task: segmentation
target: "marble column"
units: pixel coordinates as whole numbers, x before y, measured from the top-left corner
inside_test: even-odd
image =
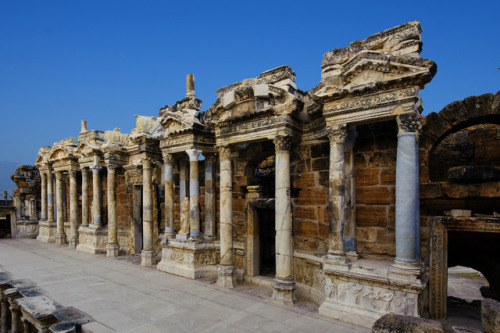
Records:
[[[63,185],[64,179],[63,181],[64,174],[60,171],[56,173],[56,195],[57,217],[57,231],[55,237],[55,243],[58,245],[62,245],[66,243],[66,236],[64,230],[64,225],[63,198]]]
[[[85,167],[81,169],[82,177],[82,224],[81,222],[82,227],[88,227],[89,223],[89,206],[88,201],[89,197],[88,188],[88,168]]]
[[[276,238],[275,242],[276,254],[276,276],[272,283],[273,289],[272,299],[277,302],[288,305],[295,303],[295,296],[294,292],[296,287],[293,277],[293,250],[292,227],[292,211],[290,193],[290,160],[291,136],[276,136],[274,140],[276,153],[275,166],[275,222]]]
[[[186,151],[189,157],[190,163],[190,175],[189,179],[190,189],[190,215],[190,240],[198,240],[200,237],[200,216],[199,193],[199,187],[198,158],[202,151],[194,149],[191,149]]]
[[[345,140],[347,136],[347,125],[343,124],[339,124],[331,127],[329,133],[330,146],[329,181],[329,229],[328,256],[330,260],[340,264],[348,263],[345,255],[344,244],[345,214],[345,172],[344,149]]]
[[[78,230],[77,232],[78,224],[78,205],[77,182],[77,171],[72,169],[69,173],[70,179],[70,228],[69,243],[69,247],[76,248],[78,241]]]
[[[179,176],[180,204],[180,209],[179,213],[182,214],[182,202],[183,204],[185,198],[190,196],[189,195],[189,164],[187,160],[183,158],[179,162],[179,167],[180,169]]]
[[[40,173],[41,179],[41,220],[43,221],[47,220],[47,176],[45,172]]]
[[[47,172],[47,218],[48,222],[54,222],[54,199],[52,175],[52,171],[49,169]]]
[[[211,241],[216,238],[216,184],[215,167],[216,157],[213,153],[204,154],[205,156],[205,217],[204,238]]]
[[[108,216],[108,238],[106,248],[106,252],[108,257],[114,257],[118,256],[119,247],[117,240],[117,213],[116,190],[116,181],[115,183],[116,165],[107,165],[107,194]]]
[[[237,286],[236,275],[236,268],[233,262],[233,243],[232,226],[233,222],[232,191],[231,151],[229,146],[224,146],[219,148],[220,170],[220,251],[221,259],[217,269],[218,276],[217,285],[221,287],[232,288]]]
[[[15,301],[13,298],[11,304],[10,302],[11,320],[11,333],[18,333],[22,331],[20,325],[20,318],[21,312],[20,307]]]
[[[103,168],[97,165],[89,167],[92,169],[93,177],[93,186],[92,190],[93,194],[92,210],[93,222],[91,226],[97,229],[102,227],[102,222],[101,209],[102,205],[101,196],[101,191],[100,170]]]
[[[396,175],[396,255],[392,268],[413,271],[413,274],[419,274],[419,270],[417,262],[417,219],[418,213],[417,208],[419,204],[418,191],[418,152],[416,148],[417,142],[416,138],[419,124],[418,119],[418,114],[414,113],[404,113],[397,116],[397,122],[399,127],[397,148]]]
[[[148,158],[142,159],[143,173],[143,249],[141,255],[141,266],[149,266],[156,265],[155,254],[153,243],[153,209],[152,186],[152,173],[153,161]]]
[[[163,161],[165,165],[165,232],[165,239],[175,237],[174,228],[174,187],[173,170],[175,161],[173,155],[166,152],[163,156]]]

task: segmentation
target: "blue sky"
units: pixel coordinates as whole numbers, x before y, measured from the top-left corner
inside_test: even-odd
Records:
[[[216,100],[216,89],[247,78],[255,77],[264,71],[285,64],[290,65],[297,75],[297,86],[304,91],[313,88],[320,80],[322,56],[325,52],[411,20],[419,20],[423,28],[422,39],[424,43],[422,57],[434,60],[438,65],[437,75],[421,94],[424,105],[424,114],[442,109],[448,103],[468,96],[497,91],[500,86],[500,25],[499,21],[500,1],[317,1],[206,1],[48,0],[42,1],[0,0],[0,160],[24,164],[34,164],[38,148],[69,137],[77,137],[81,119],[87,120],[89,129],[110,130],[117,127],[128,133],[135,125],[134,114],[156,116],[160,107],[183,98],[185,94],[185,74],[192,73],[196,76],[196,95],[203,100],[203,111]]]

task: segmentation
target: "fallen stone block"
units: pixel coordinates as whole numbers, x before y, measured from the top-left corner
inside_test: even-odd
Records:
[[[482,323],[482,328],[485,333],[500,333],[500,302],[492,299],[487,298],[482,301],[481,311]]]
[[[394,314],[387,314],[378,319],[375,323],[372,328],[372,333],[397,333],[401,332],[410,333],[444,333],[441,323],[431,320],[409,316],[400,315]]]

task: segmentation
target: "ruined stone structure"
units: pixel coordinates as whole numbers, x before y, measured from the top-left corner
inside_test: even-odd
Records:
[[[15,220],[16,227],[12,228],[11,237],[14,238],[17,236],[22,237],[30,237],[35,238],[38,234],[38,223],[40,216],[41,194],[40,173],[36,167],[28,165],[18,165],[16,171],[12,174],[11,178],[15,183],[17,187],[13,192],[14,205],[15,209],[15,216],[11,216],[11,220]]]
[[[70,246],[87,253],[105,253],[109,256],[141,254],[141,265],[156,265],[159,270],[193,279],[204,277],[215,278],[219,287],[235,288],[242,279],[268,284],[273,288],[272,299],[279,303],[293,305],[298,295],[318,302],[320,314],[369,327],[384,314],[391,313],[420,317],[430,310],[433,317],[442,315],[436,309],[446,292],[441,282],[446,273],[443,267],[444,232],[432,239],[429,252],[429,234],[437,235],[449,223],[436,218],[455,208],[492,216],[481,217],[490,227],[491,235],[498,235],[498,218],[492,217],[500,199],[498,190],[499,142],[499,95],[487,94],[451,104],[438,114],[423,117],[419,90],[432,80],[437,68],[433,61],[420,58],[422,44],[420,23],[412,21],[324,54],[320,83],[310,91],[302,91],[295,85],[295,74],[289,66],[282,66],[219,89],[215,103],[203,112],[195,93],[194,76],[188,74],[186,96],[171,106],[162,107],[156,117],[136,116],[136,128],[129,134],[113,131],[88,130],[84,120],[77,139],[70,138],[40,149],[36,162],[41,178],[41,213],[37,240]],[[462,156],[452,146],[460,142],[466,149]],[[474,230],[476,221],[471,217],[467,223]]]

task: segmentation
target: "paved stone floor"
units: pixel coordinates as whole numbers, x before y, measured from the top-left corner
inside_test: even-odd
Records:
[[[72,306],[90,315],[95,321],[84,326],[87,332],[278,332],[370,332],[370,330],[319,316],[309,303],[302,302],[292,307],[275,304],[269,299],[270,291],[247,284],[232,290],[227,290],[216,287],[212,281],[195,281],[167,274],[152,268],[140,267],[134,257],[109,258],[82,253],[66,247],[43,243],[32,239],[0,239],[0,267],[12,274],[14,279],[31,279],[44,290],[46,295],[65,306]]]

